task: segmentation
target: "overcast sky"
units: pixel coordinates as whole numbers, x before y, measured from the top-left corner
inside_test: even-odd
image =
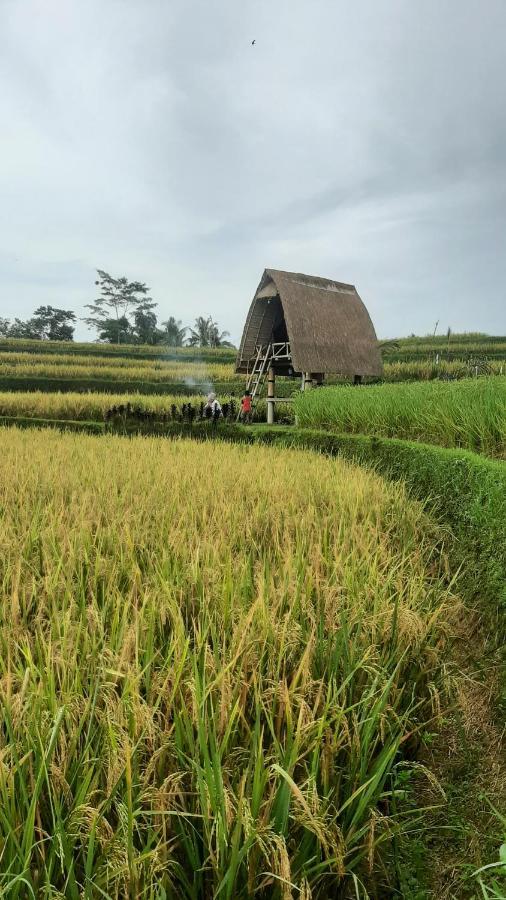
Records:
[[[265,266],[303,272],[355,283],[381,336],[431,332],[439,319],[439,329],[506,331],[506,0],[113,0],[0,0],[0,315],[27,317],[43,302],[84,313],[84,304],[94,298],[95,267],[149,283],[161,320],[172,314],[186,323],[199,314],[212,314],[238,341],[250,301]],[[92,337],[81,324],[77,335]]]

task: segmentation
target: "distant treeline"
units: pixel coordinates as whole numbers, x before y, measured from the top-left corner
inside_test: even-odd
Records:
[[[114,277],[103,270],[97,269],[98,277],[94,284],[99,288],[99,296],[85,306],[91,312],[81,319],[87,326],[95,330],[99,341],[115,345],[162,345],[172,347],[181,347],[185,345],[214,348],[231,347],[228,331],[222,331],[212,316],[197,316],[193,326],[185,326],[173,316],[160,323],[154,310],[159,304],[149,296],[149,289],[146,284],[138,281],[130,281],[125,277]],[[28,320],[0,318],[0,336],[29,340],[73,342],[77,316],[73,311],[48,305],[38,307]]]

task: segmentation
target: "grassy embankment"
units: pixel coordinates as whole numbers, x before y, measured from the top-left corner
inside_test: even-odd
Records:
[[[365,896],[365,884],[377,891],[394,875],[399,836],[419,826],[419,816],[397,807],[408,769],[406,755],[424,723],[438,714],[446,638],[459,605],[445,584],[446,565],[440,533],[402,489],[348,464],[304,452],[114,437],[94,438],[37,431],[2,430],[0,436],[2,462],[0,652],[1,723],[0,794],[1,889],[13,900],[27,896],[182,898],[268,896],[275,898]]]

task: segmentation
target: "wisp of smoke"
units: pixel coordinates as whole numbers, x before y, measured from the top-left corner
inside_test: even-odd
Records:
[[[188,387],[194,392],[197,387],[199,392],[201,392],[207,395],[215,390],[212,382],[208,379],[197,382],[192,376],[188,377],[188,376],[184,378],[184,384]]]

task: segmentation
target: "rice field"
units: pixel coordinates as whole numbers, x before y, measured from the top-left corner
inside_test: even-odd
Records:
[[[244,386],[245,379],[235,374],[235,351],[230,349],[148,347],[124,345],[79,344],[59,342],[0,340],[0,377],[5,387],[18,388],[24,380],[45,379],[61,384],[61,389],[72,390],[74,384],[88,382],[87,386],[105,391],[108,384],[121,383],[130,391],[134,385],[142,393],[158,384],[161,390],[172,384],[192,390],[199,390],[214,383],[228,385],[238,391]],[[473,376],[506,374],[506,343],[484,343],[480,346],[487,352],[474,360],[466,348],[476,346],[469,343],[456,343],[448,358],[442,353],[437,355],[433,350],[438,344],[409,343],[409,338],[395,351],[388,351],[385,357],[383,380],[387,382],[429,380],[458,380]],[[300,380],[278,379],[278,387],[283,395],[298,391]],[[329,384],[343,382],[342,378],[337,374],[328,377]]]
[[[233,348],[203,348],[190,346],[180,347],[172,347],[164,345],[154,345],[115,344],[92,342],[44,341],[36,340],[5,338],[0,338],[0,352],[39,354],[48,357],[63,354],[71,358],[84,355],[118,360],[122,358],[147,360],[168,359],[196,362],[202,361],[211,362],[231,363],[235,362],[237,351]]]
[[[385,361],[383,369],[383,380],[388,383],[406,381],[465,380],[471,377],[496,376],[506,375],[506,360],[501,359],[488,361],[455,359],[448,361],[442,360],[437,363],[430,360],[405,360],[394,362]]]
[[[457,603],[446,586],[442,536],[400,487],[345,463],[306,452],[110,436],[97,438],[35,430],[0,429],[0,693],[0,894],[10,898],[189,898],[365,898],[372,883],[375,897],[394,874],[390,839],[417,826],[400,801],[410,742],[425,721],[438,715],[440,679],[447,630]]]
[[[324,388],[298,395],[294,404],[298,422],[302,427],[321,428],[342,432],[358,433],[423,441],[449,447],[461,447],[506,459],[506,377],[492,379],[471,379],[457,383],[433,382],[396,385],[392,384],[352,387]]]
[[[361,433],[425,441],[449,447],[461,447],[501,458],[506,458],[506,378],[483,378],[454,382],[435,382],[352,387],[343,385],[295,395],[295,403],[279,405],[277,413],[287,423],[293,422],[296,414],[301,427],[323,428],[341,432]],[[0,393],[0,415],[11,418],[86,421],[104,421],[107,410],[114,406],[140,406],[143,410],[163,415],[175,405],[178,409],[186,398],[176,394],[162,394],[78,392],[4,391]],[[265,420],[267,403],[261,399],[256,405],[256,415],[260,421]],[[239,393],[231,383],[230,394],[220,394],[220,402],[228,402],[234,396],[237,405]]]
[[[113,381],[119,380],[159,382],[166,383],[177,382],[202,383],[218,381],[231,381],[236,378],[233,366],[229,364],[192,362],[184,360],[167,360],[157,359],[153,361],[120,358],[112,360],[108,357],[80,355],[71,356],[64,354],[51,356],[21,353],[0,353],[0,376],[7,378],[54,378],[67,379],[96,378]]]
[[[112,360],[108,357],[57,355],[0,353],[0,376],[4,378],[46,378],[70,380],[87,378],[112,381],[153,382],[165,384],[186,382],[189,386],[216,382],[245,382],[234,372],[234,365],[230,363],[194,362],[182,360],[166,360],[158,359],[151,361],[122,358]],[[428,362],[385,362],[383,380],[387,382],[429,380],[460,380],[473,375],[474,370],[460,361],[436,363]],[[487,374],[492,375],[506,374],[506,363],[498,360],[487,365]],[[294,392],[299,388],[299,380],[291,382]],[[338,376],[329,376],[329,383],[340,381]]]
[[[451,333],[450,335],[444,334],[434,335],[405,337],[397,339],[398,347],[389,351],[388,356],[391,360],[406,361],[429,360],[434,361],[437,355],[441,359],[449,361],[454,360],[464,360],[471,357],[493,359],[506,361],[506,336],[496,336],[479,333]]]
[[[40,354],[48,356],[64,354],[72,356],[79,355],[117,359],[123,358],[155,360],[159,358],[193,361],[226,362],[231,364],[235,362],[236,352],[235,348],[201,348],[188,346],[175,348],[163,345],[142,345],[83,342],[47,341],[4,338],[0,338],[0,352],[24,352]],[[473,357],[501,360],[506,361],[506,336],[496,336],[478,333],[451,333],[449,340],[447,334],[403,337],[396,339],[397,347],[388,349],[386,358],[393,361],[412,361],[433,362],[437,354],[441,360],[463,360]]]
[[[129,403],[133,406],[141,406],[143,410],[162,414],[170,409],[173,403],[179,408],[187,398],[177,394],[151,395],[144,395],[137,393],[126,394],[62,392],[46,393],[41,391],[13,392],[0,392],[0,416],[26,418],[83,421],[103,421],[108,410],[114,406],[125,406]],[[259,406],[265,417],[265,401],[260,401]],[[227,395],[223,395],[219,398],[223,403],[231,398]],[[239,402],[236,394],[235,403]],[[198,401],[198,396],[193,402]]]

